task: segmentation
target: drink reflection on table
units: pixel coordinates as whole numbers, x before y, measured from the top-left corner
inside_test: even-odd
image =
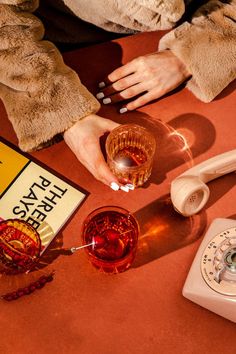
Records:
[[[136,258],[133,267],[138,267],[154,260],[183,247],[197,240],[204,232],[207,222],[206,214],[204,211],[198,214],[188,218],[182,216],[175,211],[168,194],[151,203],[138,211],[134,214],[140,225],[140,233]]]

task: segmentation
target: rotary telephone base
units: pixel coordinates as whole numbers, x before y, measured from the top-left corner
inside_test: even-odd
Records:
[[[194,260],[183,288],[183,296],[209,310],[236,323],[236,220],[219,218],[213,221],[208,230],[199,248]]]

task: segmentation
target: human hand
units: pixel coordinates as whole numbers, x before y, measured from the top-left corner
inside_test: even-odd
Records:
[[[153,53],[148,55],[139,57],[120,67],[109,74],[105,81],[99,84],[99,87],[104,87],[97,95],[98,100],[103,98],[103,103],[106,104],[113,103],[135,98],[120,109],[120,113],[124,113],[128,110],[133,110],[150,102],[151,101],[161,97],[176,88],[187,79],[191,76],[184,64],[169,50],[165,50],[165,51]],[[136,99],[135,97],[139,95]]]
[[[76,123],[64,133],[64,139],[66,143],[69,147],[74,153],[80,162],[91,172],[94,177],[105,184],[110,186],[112,189],[117,190],[120,188],[119,183],[117,179],[112,173],[108,167],[106,163],[100,148],[99,138],[106,132],[108,132],[120,125],[108,119],[106,119],[94,114],[92,114],[80,120]],[[122,190],[128,191],[128,189],[123,186]]]

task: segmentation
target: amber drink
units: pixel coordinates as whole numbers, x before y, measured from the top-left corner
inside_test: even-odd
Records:
[[[144,127],[134,124],[128,124],[126,125],[122,125],[112,131],[109,135],[106,142],[107,163],[112,172],[116,175],[120,183],[126,184],[127,183],[131,183],[135,187],[142,186],[147,181],[151,174],[152,167],[156,144],[154,136]]]
[[[99,208],[90,213],[84,222],[82,236],[84,245],[90,245],[85,250],[92,264],[100,270],[106,273],[119,273],[124,271],[130,267],[135,257],[137,246],[139,231],[139,226],[135,218],[126,210],[122,208],[113,206]]]

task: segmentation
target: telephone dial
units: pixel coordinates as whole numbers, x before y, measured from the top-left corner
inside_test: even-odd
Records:
[[[183,288],[183,296],[200,305],[236,323],[236,220],[219,218],[213,221],[206,234],[201,244],[193,262]]]

